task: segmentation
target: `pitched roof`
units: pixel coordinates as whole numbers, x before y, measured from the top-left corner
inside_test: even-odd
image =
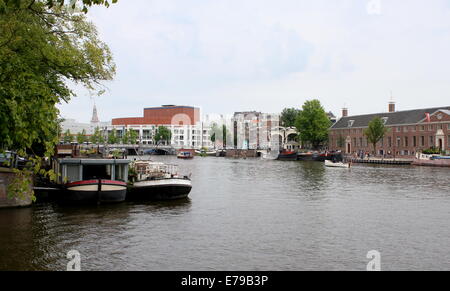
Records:
[[[356,128],[367,127],[369,123],[373,118],[378,117],[384,118],[387,117],[386,125],[389,126],[394,125],[398,125],[415,124],[420,122],[426,117],[426,113],[432,114],[439,110],[450,110],[450,106],[448,107],[443,107],[420,109],[403,111],[380,113],[364,115],[353,116],[343,117],[336,122],[331,128],[333,129]],[[350,120],[353,120],[353,125],[350,127],[348,126]]]

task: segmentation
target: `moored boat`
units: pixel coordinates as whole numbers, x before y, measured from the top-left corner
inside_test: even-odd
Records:
[[[194,154],[193,151],[181,150],[180,150],[177,155],[177,158],[180,159],[192,159],[194,158]]]
[[[131,184],[127,196],[127,200],[137,200],[141,201],[146,200],[171,200],[187,198],[192,188],[192,184],[190,178],[186,176],[180,176],[178,173],[178,167],[175,165],[170,165],[162,163],[158,163],[149,161],[138,161],[133,164],[132,168],[135,176],[130,179]]]
[[[97,159],[75,158],[66,158],[62,159],[56,159],[53,164],[53,168],[57,174],[59,172],[58,184],[61,190],[59,193],[55,193],[54,198],[59,202],[66,204],[79,203],[96,204],[122,202],[126,199],[128,168],[130,161],[125,159]]]
[[[313,161],[313,154],[312,152],[309,152],[305,153],[298,153],[297,156],[297,160],[302,161]]]
[[[285,151],[287,150],[283,151],[279,154],[277,159],[279,160],[286,161],[296,161],[297,159],[297,153],[293,151]]]
[[[217,153],[218,152],[214,150],[210,150],[210,151],[202,149],[203,150],[195,150],[195,154],[199,156],[206,157],[216,157]]]
[[[434,155],[428,155],[420,153],[417,153],[415,159],[414,159],[412,164],[418,166],[424,166],[443,167],[450,167],[450,156]]]
[[[349,163],[338,162],[334,162],[329,160],[325,160],[325,165],[326,167],[343,168],[350,168],[351,166],[351,164]]]

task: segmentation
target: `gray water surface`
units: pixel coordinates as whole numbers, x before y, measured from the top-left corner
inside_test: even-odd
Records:
[[[65,270],[68,262],[65,254],[72,249],[81,253],[81,269],[86,270],[365,270],[369,260],[365,257],[370,250],[380,251],[382,270],[450,270],[450,169],[440,168],[386,166],[355,166],[351,169],[325,168],[323,163],[264,161],[255,159],[239,160],[219,158],[197,158],[189,161],[177,160],[173,157],[154,157],[155,160],[179,164],[183,173],[192,173],[193,189],[188,199],[175,202],[107,205],[95,207],[62,207],[52,204],[35,205],[31,208],[0,211],[0,270]]]

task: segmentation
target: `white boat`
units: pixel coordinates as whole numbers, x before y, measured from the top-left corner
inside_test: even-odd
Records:
[[[170,165],[161,163],[146,161],[140,161],[133,163],[132,168],[135,172],[137,176],[132,179],[132,184],[129,188],[127,199],[132,200],[171,200],[185,198],[188,196],[192,188],[192,184],[190,178],[186,176],[182,176],[178,175],[178,169],[176,165]]]
[[[267,152],[262,152],[261,158],[264,160],[275,160],[277,159],[279,155],[279,151],[265,151]]]
[[[329,160],[325,160],[325,166],[327,167],[344,168],[349,168],[351,167],[349,163],[337,162],[333,162]]]

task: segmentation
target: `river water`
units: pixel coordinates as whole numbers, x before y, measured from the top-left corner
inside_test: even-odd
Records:
[[[386,270],[450,270],[450,169],[440,168],[356,165],[351,169],[324,168],[324,163],[267,161],[255,159],[240,160],[220,158],[197,158],[189,161],[160,156],[153,160],[179,164],[182,173],[192,173],[193,189],[189,199],[175,202],[108,205],[88,207],[62,207],[52,204],[39,204],[27,209],[0,210],[0,270],[65,270],[68,262],[66,255],[69,250],[77,250],[81,255],[81,270],[365,270],[369,260],[365,257],[370,250],[378,250],[381,255],[381,269]]]

